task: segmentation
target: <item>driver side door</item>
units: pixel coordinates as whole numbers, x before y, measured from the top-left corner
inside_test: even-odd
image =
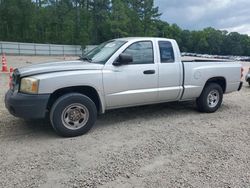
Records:
[[[107,109],[140,105],[153,103],[157,101],[158,93],[158,66],[155,62],[154,55],[153,45],[152,41],[141,41],[137,42],[134,42],[123,51],[124,54],[131,55],[134,61],[126,65],[117,66],[111,65],[105,65],[103,76],[104,87],[106,104]]]

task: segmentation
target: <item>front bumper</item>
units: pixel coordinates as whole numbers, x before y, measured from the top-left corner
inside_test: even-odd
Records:
[[[48,94],[39,94],[35,95],[18,93],[17,93],[10,90],[6,93],[5,98],[5,105],[9,112],[14,116],[26,119],[36,119],[45,118],[47,110],[47,106],[50,95]]]
[[[246,78],[245,78],[247,82],[250,82],[250,74],[249,72],[246,76]]]

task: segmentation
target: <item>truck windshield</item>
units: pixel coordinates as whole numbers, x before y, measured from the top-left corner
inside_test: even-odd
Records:
[[[105,42],[101,44],[92,50],[83,55],[83,56],[81,59],[89,61],[94,63],[98,63],[105,64],[108,59],[123,45],[127,42],[126,41],[116,40],[110,40],[112,41]]]

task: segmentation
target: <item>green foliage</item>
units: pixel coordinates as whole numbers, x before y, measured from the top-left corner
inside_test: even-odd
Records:
[[[0,40],[11,41],[45,43],[72,44],[79,44],[83,46],[90,44],[98,44],[109,39],[121,37],[142,36],[163,37],[176,39],[180,46],[181,51],[223,55],[246,55],[250,56],[250,37],[247,35],[242,35],[236,32],[230,33],[212,28],[206,28],[201,31],[193,31],[183,30],[175,24],[171,25],[164,21],[160,20],[160,14],[158,8],[154,6],[154,0],[0,0]]]
[[[111,31],[112,35],[112,38],[116,38],[128,36],[129,34],[128,25],[130,21],[127,9],[128,10],[127,4],[123,1],[121,0],[112,0],[112,10],[110,14],[109,21]]]

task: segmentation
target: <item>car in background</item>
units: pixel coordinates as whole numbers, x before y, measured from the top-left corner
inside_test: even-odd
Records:
[[[249,71],[246,76],[246,80],[249,84],[250,87],[250,69],[249,67]]]

